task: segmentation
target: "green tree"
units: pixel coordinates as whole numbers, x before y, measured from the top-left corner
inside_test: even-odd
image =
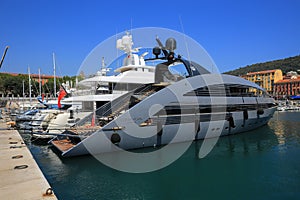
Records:
[[[244,66],[246,67],[241,67],[235,70],[225,72],[225,74],[237,75],[237,76],[246,74],[249,72],[254,72],[266,70],[281,69],[284,74],[285,74],[290,71],[298,71],[300,68],[300,56],[293,56],[295,57],[291,57],[283,59],[266,62],[262,63],[258,63],[250,65]]]

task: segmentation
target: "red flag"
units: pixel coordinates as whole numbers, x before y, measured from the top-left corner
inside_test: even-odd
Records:
[[[94,111],[92,118],[91,125],[93,128],[95,125],[95,116],[96,118],[95,113]]]
[[[61,108],[61,103],[60,102],[63,97],[66,96],[67,93],[66,92],[63,87],[60,87],[60,89],[58,97],[58,108]]]

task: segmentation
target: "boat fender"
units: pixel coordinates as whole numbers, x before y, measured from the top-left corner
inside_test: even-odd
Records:
[[[257,115],[261,115],[264,114],[264,110],[261,108],[260,107],[257,111]]]
[[[162,124],[163,123],[159,122],[157,124],[157,134],[158,136],[162,136],[163,132]]]
[[[113,144],[117,144],[120,143],[121,139],[120,135],[117,133],[113,133],[111,136],[111,141]]]
[[[47,130],[48,126],[49,125],[44,125],[46,126],[42,126],[42,130],[45,131]]]
[[[197,134],[200,130],[200,121],[201,120],[197,119],[195,121],[195,134]]]
[[[248,112],[245,108],[245,110],[243,110],[243,114],[244,120],[247,120],[248,118]]]
[[[163,132],[161,129],[160,131],[158,131],[157,135],[160,136],[162,136]]]
[[[73,119],[74,117],[74,111],[72,110],[70,110],[70,114],[69,119]]]
[[[232,116],[231,116],[226,120],[229,121],[229,126],[233,128],[235,128],[234,120]]]

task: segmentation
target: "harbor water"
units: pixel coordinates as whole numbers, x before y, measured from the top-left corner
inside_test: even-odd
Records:
[[[82,199],[86,200],[95,199],[300,199],[300,112],[276,112],[269,124],[254,131],[219,138],[218,143],[206,157],[199,159],[198,153],[203,141],[195,141],[190,147],[177,161],[167,167],[157,171],[143,174],[133,174],[117,171],[104,165],[91,156],[85,156],[69,158],[61,158],[56,155],[49,146],[40,146],[31,143],[27,135],[23,135],[34,157],[55,193],[58,199]]]

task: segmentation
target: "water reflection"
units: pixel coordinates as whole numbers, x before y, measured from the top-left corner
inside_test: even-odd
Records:
[[[246,155],[265,151],[277,145],[278,145],[278,140],[274,130],[269,126],[267,125],[255,130],[235,135],[232,135],[219,138],[219,140],[213,149],[208,156],[210,157],[219,156],[232,156],[235,154],[242,154]],[[193,143],[195,151],[195,157],[197,157],[197,153],[202,145],[202,141],[197,141]]]
[[[284,131],[285,133],[284,123],[281,121],[277,120],[276,122],[272,121],[274,122],[270,122],[270,125],[273,129],[275,134],[276,134],[278,142],[280,145],[284,145],[286,143],[285,140],[285,136]],[[278,117],[278,114],[277,115]]]
[[[285,139],[284,124],[276,122],[271,122],[270,125],[267,125],[253,131],[243,133],[219,138],[217,143],[212,150],[206,157],[231,157],[235,155],[246,155],[267,151],[279,144],[285,144]],[[32,144],[28,138],[25,142],[29,145],[30,149],[42,168],[51,173],[52,172],[61,171],[60,177],[76,174],[84,169],[89,170],[98,168],[99,170],[107,172],[114,170],[103,165],[91,156],[84,156],[68,158],[63,158],[54,153],[49,146],[43,146]],[[199,140],[192,143],[191,147],[187,151],[182,157],[189,157],[193,159],[195,158],[199,160],[199,152],[203,141]],[[146,149],[134,150],[137,152],[143,152],[148,150]],[[177,144],[172,144],[174,147],[182,145],[182,142]],[[50,165],[52,169],[48,170]],[[57,177],[57,181],[59,181],[59,177]],[[153,151],[155,149],[149,149]]]
[[[267,125],[253,131],[230,136],[221,137],[210,153],[201,160],[198,155],[203,141],[194,142],[181,158],[166,168],[155,172],[143,174],[131,174],[117,171],[102,164],[91,156],[86,156],[70,158],[60,158],[47,146],[38,146],[31,144],[29,139],[27,142],[32,153],[59,199],[200,199],[219,199],[225,197],[231,199],[240,196],[246,196],[250,199],[255,199],[259,196],[263,199],[269,199],[277,195],[279,199],[285,199],[288,190],[291,198],[300,194],[296,192],[300,182],[299,159],[296,159],[300,152],[300,112],[298,113],[276,113],[274,117]],[[233,192],[232,188],[239,188]],[[147,150],[138,150],[142,152]]]
[[[278,149],[280,150],[284,150],[287,148],[291,148],[298,147],[300,143],[300,112],[276,112],[273,118],[269,123],[270,128],[273,129],[275,134],[276,134],[279,145],[278,144]]]
[[[235,135],[220,137],[213,149],[204,159],[223,157],[231,157],[243,155],[246,156],[263,152],[268,151],[279,144],[285,144],[281,142],[285,140],[283,132],[277,127],[281,127],[280,123],[271,123],[271,125],[264,126],[254,131],[251,131]],[[80,174],[84,171],[94,170],[103,172],[110,173],[115,170],[109,168],[102,164],[91,156],[84,156],[68,158],[63,158],[54,153],[49,146],[38,146],[33,144],[32,145],[28,139],[27,142],[34,156],[38,161],[43,170],[47,171],[47,174],[56,176],[59,171],[61,176],[55,177],[55,181],[59,181],[68,176],[71,176],[75,174]],[[200,160],[199,155],[199,151],[203,142],[202,140],[192,142],[191,146],[183,156],[185,158]],[[140,149],[135,152],[143,152],[148,150],[146,149]],[[183,144],[182,143],[177,144],[173,144],[174,148]]]

